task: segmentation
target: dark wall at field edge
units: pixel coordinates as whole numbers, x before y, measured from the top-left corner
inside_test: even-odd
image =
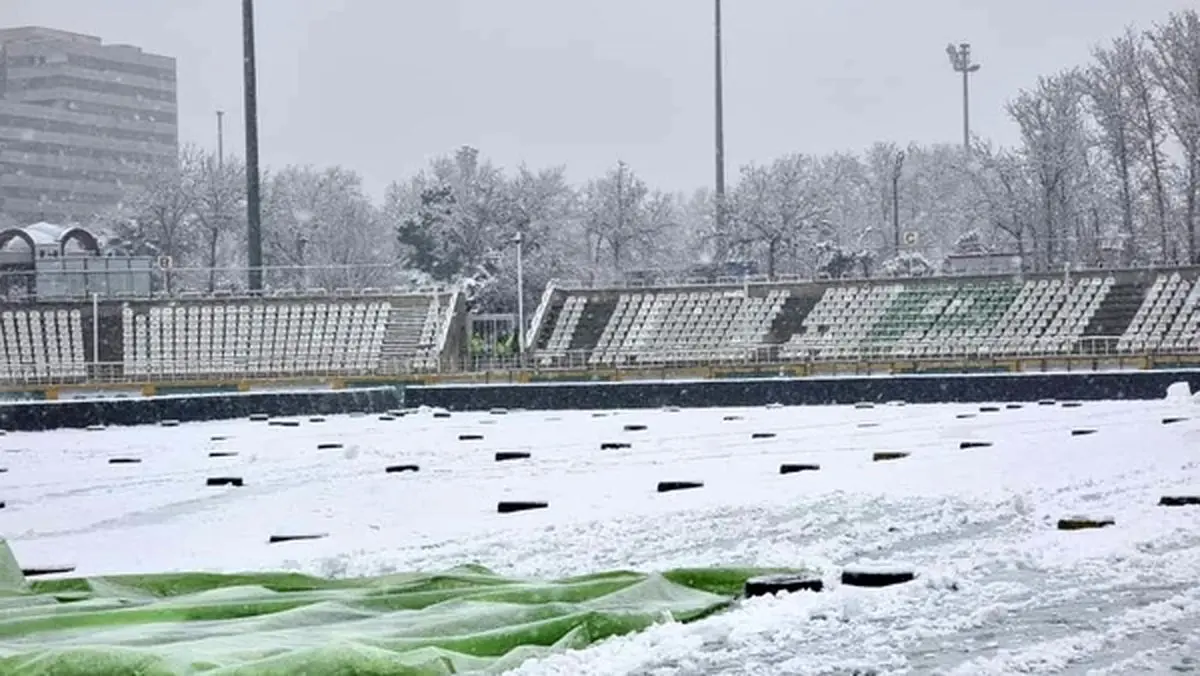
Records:
[[[170,419],[182,422],[244,418],[257,413],[273,416],[327,415],[356,412],[378,412],[403,406],[403,393],[395,387],[362,389],[262,392],[48,401],[17,402],[0,404],[0,430],[30,431],[66,428],[84,428],[95,425],[118,426],[155,424]]]
[[[615,383],[567,383],[547,384],[407,386],[405,406],[428,406],[460,411],[483,410],[502,407],[541,410],[694,407],[758,406],[773,403],[788,405],[829,405],[902,400],[911,403],[1034,402],[1045,399],[1068,400],[1144,400],[1164,398],[1168,385],[1186,380],[1194,391],[1200,390],[1200,369],[1179,370],[1067,373],[833,377],[825,378],[774,378],[691,381],[630,381]]]

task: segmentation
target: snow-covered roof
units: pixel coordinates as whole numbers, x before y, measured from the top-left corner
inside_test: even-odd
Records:
[[[99,253],[99,243],[94,235],[81,227],[40,222],[29,225],[0,230],[0,249],[8,248],[14,241],[23,241],[31,250],[40,246],[51,245],[55,246],[62,252],[68,242],[74,241],[85,249]]]

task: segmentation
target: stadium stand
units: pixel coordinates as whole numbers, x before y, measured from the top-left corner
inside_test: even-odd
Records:
[[[384,302],[311,302],[191,303],[149,308],[140,314],[127,305],[121,313],[125,374],[151,377],[238,374],[259,375],[278,374],[293,375],[317,373],[360,373],[378,369],[383,338],[391,306]]]
[[[1158,275],[1118,341],[1118,350],[1123,353],[1137,353],[1164,350],[1190,352],[1200,346],[1200,313],[1195,312],[1200,298],[1200,283],[1185,278],[1178,272]]]
[[[0,316],[0,381],[40,379],[72,379],[86,376],[86,364],[84,357],[81,312],[77,310],[59,309],[5,310]]]
[[[58,304],[46,307],[30,303],[0,312],[0,383],[73,383],[91,379],[153,382],[162,380],[228,379],[409,372],[435,370],[443,365],[447,346],[454,346],[452,327],[461,314],[462,302],[458,291],[432,290],[413,293],[340,294],[299,297],[236,298],[220,294],[199,297],[189,294],[161,300],[133,299],[99,303],[94,325],[92,303]]]
[[[1161,273],[1149,285],[1146,271],[1095,272],[1063,276],[935,278],[897,280],[736,284],[636,289],[595,289],[566,285],[545,296],[536,316],[531,347],[538,367],[585,365],[602,367],[691,362],[874,360],[1005,358],[1195,350],[1200,344],[1196,330],[1200,325],[1200,291],[1194,283],[1196,271]]]
[[[1111,270],[1057,275],[868,280],[740,282],[628,288],[598,288],[553,284],[546,288],[525,339],[529,366],[542,369],[602,369],[751,363],[974,360],[1200,353],[1200,285],[1195,267],[1164,270]],[[237,381],[254,378],[380,375],[456,371],[468,364],[466,302],[462,289],[278,292],[262,297],[240,297],[229,292],[150,298],[110,298],[93,307],[89,302],[10,302],[0,309],[0,384],[15,385],[109,381],[153,383],[177,380]]]

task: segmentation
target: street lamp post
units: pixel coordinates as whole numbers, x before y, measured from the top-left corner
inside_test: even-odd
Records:
[[[516,246],[517,301],[517,312],[518,316],[517,327],[517,351],[519,360],[523,358],[525,350],[525,325],[524,302],[523,255],[523,234],[519,232],[514,236],[513,241]]]
[[[971,51],[969,43],[961,43],[956,47],[952,44],[947,45],[946,51],[954,71],[962,74],[963,138],[964,151],[970,151],[969,98],[969,76],[980,69],[980,64],[972,62]]]
[[[218,169],[223,169],[224,145],[223,120],[224,110],[216,110],[217,152],[217,165]]]

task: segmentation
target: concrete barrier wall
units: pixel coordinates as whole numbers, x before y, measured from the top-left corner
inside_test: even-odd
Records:
[[[390,387],[359,389],[199,394],[182,394],[167,396],[0,403],[0,429],[30,431],[64,428],[84,428],[94,425],[133,425],[156,424],[165,419],[177,420],[181,422],[243,418],[255,413],[263,413],[273,416],[325,415],[355,412],[379,412],[404,406],[403,389]]]
[[[1155,399],[1164,397],[1169,384],[1187,380],[1194,392],[1200,389],[1200,369],[1177,370],[1070,373],[941,375],[734,379],[695,381],[632,381],[613,383],[407,386],[406,405],[442,407],[458,411],[483,410],[500,407],[550,410],[679,407],[757,406],[775,402],[787,405],[822,405],[901,400],[911,403],[1035,402],[1042,399],[1083,400]]]

